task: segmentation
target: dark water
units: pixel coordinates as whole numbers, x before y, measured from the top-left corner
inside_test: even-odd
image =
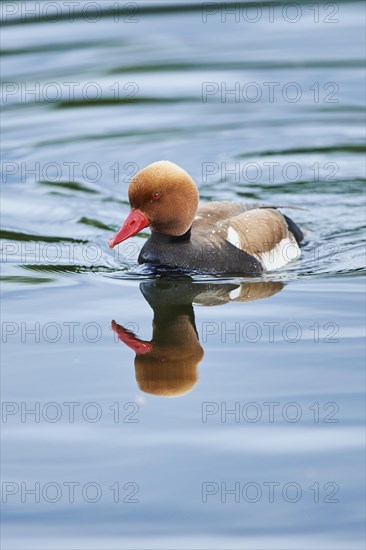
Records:
[[[63,2],[3,3],[2,57],[2,292],[3,298],[2,425],[2,547],[8,549],[176,548],[353,549],[364,548],[364,293],[363,28],[363,3],[295,4],[291,7],[241,4],[230,14],[231,5],[167,2],[114,3],[106,2],[78,4],[70,16]],[[172,159],[190,172],[199,186],[202,200],[232,199],[302,207],[287,211],[307,233],[301,261],[257,279],[205,277],[155,277],[135,264],[143,233],[110,252],[106,241],[128,213],[127,187],[135,171],[158,159]]]

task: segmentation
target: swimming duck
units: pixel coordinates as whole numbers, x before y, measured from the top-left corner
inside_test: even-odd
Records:
[[[300,257],[301,253],[299,245],[303,238],[302,232],[294,222],[275,207],[226,201],[212,202],[199,206],[199,193],[194,181],[184,169],[169,161],[159,161],[149,165],[137,173],[130,184],[128,192],[131,210],[121,229],[108,241],[111,249],[148,226],[151,230],[151,235],[145,243],[138,257],[139,264],[146,263],[161,267],[176,268],[203,273],[228,274],[258,274],[280,268]]]

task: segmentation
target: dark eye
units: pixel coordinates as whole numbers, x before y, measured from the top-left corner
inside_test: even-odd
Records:
[[[154,200],[158,200],[161,196],[161,194],[159,193],[153,193],[152,195],[152,199]]]

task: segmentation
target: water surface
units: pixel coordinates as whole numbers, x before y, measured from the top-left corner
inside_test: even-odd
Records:
[[[94,23],[78,8],[70,22],[69,16],[25,18],[21,8],[6,19],[2,34],[3,115],[2,150],[2,279],[3,311],[2,414],[3,547],[9,549],[174,548],[353,549],[364,548],[364,264],[364,216],[363,5],[359,3],[298,4],[299,13],[274,10],[271,23],[267,4],[258,3],[258,21],[245,3],[233,14],[202,12],[200,3],[140,2],[117,13],[104,1]],[[127,184],[138,169],[161,158],[183,165],[196,181],[203,201],[227,199],[283,205],[306,233],[302,259],[286,268],[257,278],[156,276],[135,262],[147,232],[110,251],[106,242],[128,213]]]

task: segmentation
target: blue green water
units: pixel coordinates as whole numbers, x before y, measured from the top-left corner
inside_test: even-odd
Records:
[[[1,398],[2,548],[7,549],[216,549],[364,549],[364,389],[364,147],[363,4],[349,2],[271,7],[267,4],[226,6],[188,2],[121,2],[102,2],[85,12],[83,2],[69,15],[63,2],[16,2],[2,8],[2,195],[2,341]],[[140,234],[111,251],[106,242],[128,214],[127,184],[139,168],[164,158],[182,165],[197,182],[202,200],[238,200],[301,207],[285,210],[307,233],[301,261],[258,278],[155,277],[135,260],[147,234]],[[155,351],[138,356],[114,335],[112,320],[134,333],[144,347],[152,340]]]

